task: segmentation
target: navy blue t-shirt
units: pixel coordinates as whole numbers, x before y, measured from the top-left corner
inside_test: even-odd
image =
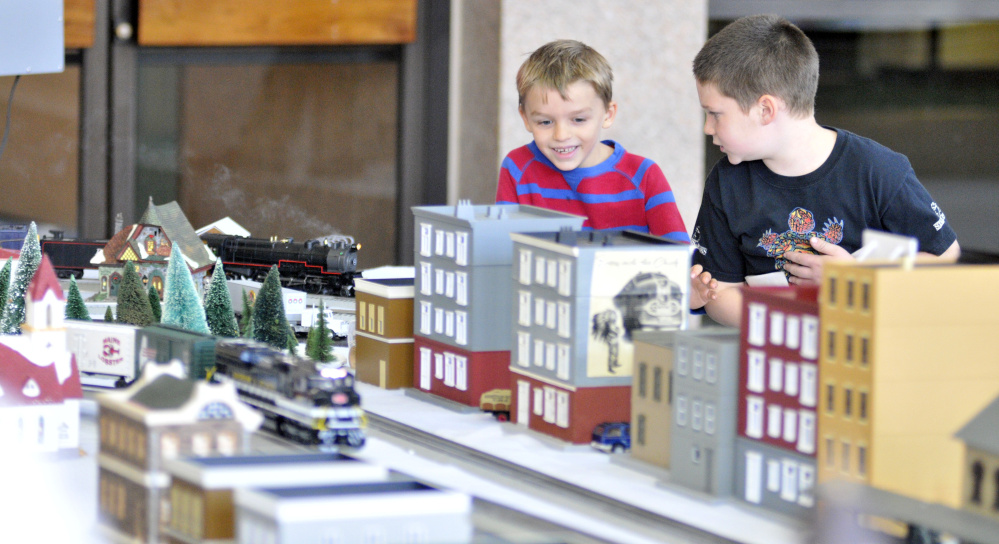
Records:
[[[724,157],[713,168],[706,181],[701,205],[693,232],[694,262],[703,265],[718,281],[740,283],[748,276],[783,270],[783,252],[795,249],[811,250],[807,239],[815,236],[837,244],[851,253],[860,248],[863,229],[868,228],[915,237],[919,242],[919,250],[938,255],[950,247],[956,238],[942,211],[919,181],[906,157],[873,141],[838,128],[833,152],[818,169],[804,176],[790,177],[775,174],[760,161],[749,161],[733,165]]]

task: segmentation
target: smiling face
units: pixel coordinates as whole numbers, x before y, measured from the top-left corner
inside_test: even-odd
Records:
[[[697,82],[697,91],[702,108],[705,113],[704,133],[712,138],[712,143],[728,156],[729,162],[734,165],[747,160],[756,160],[761,158],[759,148],[760,137],[757,105],[753,106],[748,113],[743,111],[736,100],[721,93],[715,84]]]
[[[565,90],[566,98],[562,98],[557,90],[535,87],[526,93],[520,111],[527,130],[533,134],[535,142],[543,154],[561,171],[568,171],[581,167],[595,166],[610,156],[612,152],[610,147],[600,142],[600,131],[612,125],[616,112],[616,104],[612,102],[606,106],[591,84],[585,81],[577,81],[568,85]]]

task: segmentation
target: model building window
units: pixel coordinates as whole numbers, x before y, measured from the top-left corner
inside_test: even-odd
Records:
[[[828,301],[829,305],[835,306],[836,302],[837,290],[836,291],[837,283],[837,277],[829,277],[827,283]]]
[[[765,353],[759,350],[748,350],[747,355],[747,364],[748,368],[747,383],[747,388],[751,391],[761,393],[764,391],[765,361]]]
[[[444,358],[444,378],[443,382],[445,386],[451,387],[455,387],[455,356],[451,353],[445,353]]]
[[[535,263],[534,282],[538,284],[544,284],[546,280],[546,259],[542,256],[537,256],[535,259]]]
[[[445,233],[445,255],[450,258],[454,258],[456,254],[455,249],[455,233],[450,231]]]
[[[769,361],[769,388],[773,391],[781,391],[783,388],[783,375],[784,377],[783,360],[776,358],[771,358]]]
[[[456,385],[457,389],[463,391],[467,390],[467,357],[455,356],[456,376]]]
[[[773,492],[778,492],[780,489],[780,461],[774,459],[770,459],[766,461],[767,467],[767,490]]]
[[[678,426],[683,427],[687,426],[687,397],[684,395],[678,395],[676,405],[676,422]]]
[[[518,296],[519,301],[518,308],[518,324],[522,326],[530,326],[531,322],[531,292],[524,290],[520,290]]]
[[[857,472],[858,476],[866,476],[866,447],[858,444],[857,451]]]
[[[545,344],[543,340],[539,339],[534,339],[534,350],[533,355],[534,365],[540,367],[544,365],[544,348]]]
[[[437,255],[443,255],[444,251],[444,231],[440,230],[435,230],[435,249],[434,253]]]
[[[198,433],[193,435],[191,444],[193,453],[197,456],[207,456],[211,450],[211,439],[206,433]]]
[[[762,438],[763,434],[763,412],[764,402],[763,398],[755,396],[748,396],[746,400],[747,406],[746,435],[752,438]]]
[[[420,347],[420,388],[426,390],[430,390],[431,386],[431,374],[432,370],[431,365],[431,349]]]
[[[709,353],[706,356],[705,377],[706,383],[712,384],[717,381],[717,367],[718,369],[717,356],[713,353]]]
[[[644,362],[640,362],[638,366],[638,389],[637,393],[638,397],[644,399],[647,395],[647,375],[648,365]]]
[[[526,367],[530,367],[530,334],[522,331],[518,331],[518,351],[517,362],[519,366]]]
[[[529,285],[531,282],[531,277],[532,251],[525,249],[520,249],[519,256],[519,280],[522,285]]]
[[[454,298],[455,288],[455,276],[453,271],[447,271],[445,274],[445,286],[444,293],[446,297],[450,298]]]
[[[179,445],[178,437],[171,433],[167,433],[161,436],[161,446],[160,444],[161,455],[163,459],[172,459],[177,457]]]
[[[780,406],[776,404],[771,404],[767,406],[767,435],[772,438],[779,438],[781,435],[782,410]]]
[[[786,347],[793,350],[800,348],[801,332],[801,322],[799,316],[788,316],[786,319],[786,330],[785,339]]]
[[[782,439],[787,442],[793,443],[797,440],[798,414],[797,410],[786,408],[783,411],[783,430]]]
[[[435,287],[434,292],[437,294],[444,294],[444,270],[438,268],[435,271]]]
[[[538,325],[544,325],[545,321],[545,311],[546,305],[544,300],[539,297],[535,297],[534,323]]]
[[[829,360],[834,360],[836,356],[836,331],[831,329],[827,333],[827,356]]]
[[[869,362],[869,338],[865,337],[861,337],[860,342],[860,362],[861,366],[867,366]]]
[[[870,306],[870,284],[865,282],[861,284],[861,307],[862,311],[868,311]]]
[[[441,353],[433,353],[434,363],[434,378],[440,380],[444,380],[444,355]]]
[[[467,312],[461,311],[455,311],[456,327],[456,333],[455,337],[456,341],[459,345],[467,345]]]
[[[449,310],[445,312],[445,335],[449,337],[454,337],[454,312]]]
[[[456,236],[456,255],[455,260],[457,265],[462,266],[466,266],[468,263],[468,232],[458,232]]]
[[[799,415],[799,429],[797,447],[798,451],[809,455],[815,453],[816,440],[815,436],[816,428],[816,420],[814,412],[808,411],[801,411]]]
[[[546,343],[545,364],[545,368],[550,371],[555,371],[556,367],[556,346],[552,343]]]
[[[563,296],[569,296],[572,292],[572,284],[571,279],[572,263],[568,260],[563,259],[559,261],[559,270],[558,293]]]
[[[570,377],[569,368],[570,370],[570,346],[566,344],[558,344],[558,356],[557,377],[564,380],[568,380]]]
[[[550,329],[555,330],[558,324],[557,317],[556,303],[553,301],[546,301],[545,326]]]
[[[384,306],[378,304],[377,309],[377,334],[384,335],[385,318],[384,313]]]
[[[704,432],[709,435],[713,435],[716,430],[716,409],[713,403],[705,402],[704,413]]]
[[[645,438],[646,428],[646,416],[643,414],[638,414],[636,417],[636,441],[638,445],[643,446],[645,445],[646,437]]]
[[[844,441],[841,445],[841,470],[846,473],[848,473],[850,469],[851,443]]]
[[[696,380],[702,380],[704,367],[703,366],[703,351],[699,349],[694,349],[693,352],[692,377]]]
[[[826,411],[830,414],[834,413],[835,409],[835,385],[831,383],[826,385]]]
[[[868,407],[868,391],[858,391],[858,419],[863,422],[867,420],[868,414],[867,415]]]
[[[421,239],[420,248],[420,254],[423,256],[432,256],[432,225],[425,223],[421,223],[420,226]]]
[[[825,437],[826,464],[827,468],[833,468],[835,465],[835,440],[831,437]]]
[[[653,400],[657,402],[661,402],[662,396],[663,368],[658,366],[653,369]]]
[[[855,292],[855,283],[852,279],[847,281],[846,298],[846,307],[853,310],[855,302],[854,296]]]
[[[780,497],[786,501],[794,501],[797,499],[798,481],[798,464],[790,460],[782,460],[782,481]]]
[[[431,334],[431,322],[432,306],[430,302],[422,301],[420,303],[421,308],[420,321],[420,333],[426,335]]]
[[[535,387],[533,391],[533,413],[539,416],[543,414],[544,410],[544,390],[539,387]]]
[[[440,308],[434,308],[434,332],[437,334],[443,334],[444,330],[444,310]],[[369,326],[373,329],[373,323],[369,322]],[[373,317],[370,318],[373,322]]]
[[[543,388],[544,392],[544,407],[543,420],[548,423],[555,423],[557,415],[556,396],[556,390],[547,386]]]
[[[218,453],[224,456],[230,456],[236,454],[236,437],[234,433],[230,432],[221,432],[216,437]]]
[[[816,406],[817,402],[817,369],[816,365],[808,363],[802,363],[800,366],[800,373],[801,377],[800,384],[800,401],[802,405],[810,407]]]
[[[748,308],[749,320],[747,337],[749,344],[762,347],[765,343],[765,322],[766,306],[758,303],[749,303]]]
[[[844,417],[848,418],[852,418],[853,397],[853,393],[852,389],[848,387],[844,387]]]
[[[784,342],[784,336],[785,328],[784,324],[785,318],[785,314],[781,312],[772,312],[770,315],[770,343],[774,345],[782,345]]]
[[[368,303],[368,331],[373,333],[376,329],[375,324],[376,317],[375,306],[373,303]]]
[[[569,428],[569,397],[568,392],[560,391],[556,393],[556,425],[563,428]]]
[[[703,427],[703,403],[699,400],[694,400],[691,404],[691,428],[695,431],[701,431]]]
[[[982,487],[984,476],[984,468],[982,462],[977,460],[971,466],[972,477],[971,482],[971,490],[970,503],[978,505],[982,503]]]
[[[817,316],[806,316],[802,318],[802,330],[801,353],[804,358],[812,360],[816,359],[818,355],[819,337],[819,325]]]
[[[468,302],[467,273],[463,272],[456,272],[456,295],[455,299],[457,304],[463,306],[467,306]]]
[[[676,357],[677,373],[681,376],[686,376],[688,373],[688,354],[686,346],[682,345],[677,347]]]

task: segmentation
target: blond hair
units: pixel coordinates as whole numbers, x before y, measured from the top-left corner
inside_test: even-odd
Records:
[[[572,40],[558,40],[548,43],[535,50],[518,70],[516,81],[519,97],[519,105],[523,107],[525,95],[532,89],[538,87],[555,90],[566,100],[566,86],[579,81],[585,81],[592,84],[598,96],[603,100],[605,107],[609,107],[612,97],[612,71],[606,59],[592,48],[578,41]]]
[[[803,117],[814,114],[814,102],[818,84],[819,64],[818,54],[809,38],[796,26],[785,19],[774,15],[755,15],[741,18],[731,23],[707,41],[695,58],[692,69],[699,84],[714,84],[722,94],[736,100],[742,110],[747,113],[761,96],[768,94],[784,100],[792,115]]]

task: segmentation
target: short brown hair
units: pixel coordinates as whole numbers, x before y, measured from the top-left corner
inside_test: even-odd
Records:
[[[813,114],[818,81],[819,67],[818,55],[811,41],[799,28],[785,19],[774,15],[757,15],[740,18],[728,25],[707,41],[695,58],[693,68],[695,77],[700,84],[714,83],[722,94],[736,100],[745,113],[762,95],[769,94],[782,99],[793,115],[804,116]]]
[[[523,106],[525,96],[532,88],[539,87],[557,90],[562,97],[566,98],[566,86],[581,80],[592,84],[597,94],[603,101],[605,106],[609,107],[612,97],[612,71],[609,64],[602,55],[587,45],[575,40],[557,40],[548,43],[535,50],[518,70],[516,81],[519,97],[519,105]]]

